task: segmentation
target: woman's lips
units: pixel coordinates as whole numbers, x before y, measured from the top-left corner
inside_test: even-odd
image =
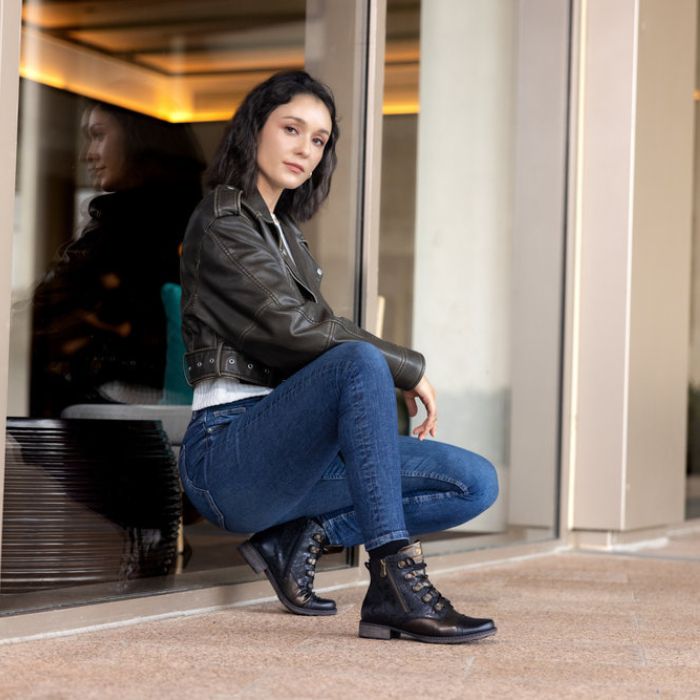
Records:
[[[297,174],[300,174],[304,172],[304,168],[296,164],[292,163],[285,162],[284,164],[293,172]]]

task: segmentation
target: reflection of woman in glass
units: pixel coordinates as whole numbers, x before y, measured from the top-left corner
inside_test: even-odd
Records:
[[[87,142],[85,158],[95,186],[107,192],[89,202],[90,219],[80,238],[66,246],[35,292],[32,388],[32,415],[57,415],[68,404],[90,402],[154,403],[159,400],[163,385],[166,350],[165,316],[160,294],[163,283],[179,281],[179,249],[189,215],[201,197],[200,173],[204,165],[187,126],[173,125],[100,102],[86,109],[83,124]]]
[[[183,485],[192,502],[212,521],[233,532],[257,532],[240,550],[255,571],[265,571],[283,604],[293,612],[306,615],[335,614],[335,602],[317,597],[311,588],[316,564],[325,547],[364,544],[369,553],[370,586],[362,607],[360,636],[386,639],[403,634],[422,641],[449,643],[470,641],[496,632],[492,620],[461,616],[427,579],[420,543],[409,543],[409,536],[446,529],[475,517],[494,502],[498,488],[494,468],[479,455],[423,438],[436,435],[435,393],[424,375],[424,358],[414,351],[380,340],[332,312],[320,293],[321,270],[310,254],[296,222],[309,219],[328,195],[338,135],[334,101],[328,89],[303,72],[277,74],[251,91],[233,118],[209,174],[213,189],[193,214],[185,239],[182,266],[184,335],[188,350],[186,365],[194,389],[193,417],[184,440],[180,463]],[[402,389],[411,415],[417,414],[416,398],[427,408],[427,417],[413,432],[419,439],[398,436],[394,386]]]

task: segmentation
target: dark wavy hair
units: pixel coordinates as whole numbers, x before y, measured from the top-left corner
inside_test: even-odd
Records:
[[[311,178],[298,188],[284,190],[276,206],[276,212],[286,214],[299,221],[305,221],[312,217],[329,193],[332,176],[337,160],[335,149],[339,135],[334,98],[330,89],[304,71],[283,71],[275,74],[257,86],[246,96],[229,123],[206,176],[206,184],[212,188],[222,184],[235,186],[247,194],[255,192],[258,172],[257,163],[257,146],[258,136],[272,111],[281,105],[286,104],[299,94],[310,94],[322,101],[329,111],[332,125],[330,136],[326,143],[321,161],[314,170]]]

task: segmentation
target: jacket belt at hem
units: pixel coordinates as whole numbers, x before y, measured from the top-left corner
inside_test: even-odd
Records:
[[[189,384],[193,385],[199,381],[221,377],[229,377],[248,383],[269,387],[275,386],[281,381],[274,370],[254,361],[242,354],[226,346],[221,346],[197,350],[184,355],[184,366],[185,376]]]

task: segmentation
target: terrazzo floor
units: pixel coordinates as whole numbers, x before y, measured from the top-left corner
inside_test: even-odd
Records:
[[[673,536],[664,546],[619,553],[568,552],[436,576],[432,580],[457,608],[469,614],[494,617],[500,630],[496,636],[468,645],[429,645],[408,641],[374,641],[356,637],[362,588],[352,588],[334,592],[341,611],[332,618],[305,618],[287,614],[276,602],[57,638],[0,646],[0,698],[94,698],[105,699],[208,698],[445,698],[700,698],[700,533]]]

